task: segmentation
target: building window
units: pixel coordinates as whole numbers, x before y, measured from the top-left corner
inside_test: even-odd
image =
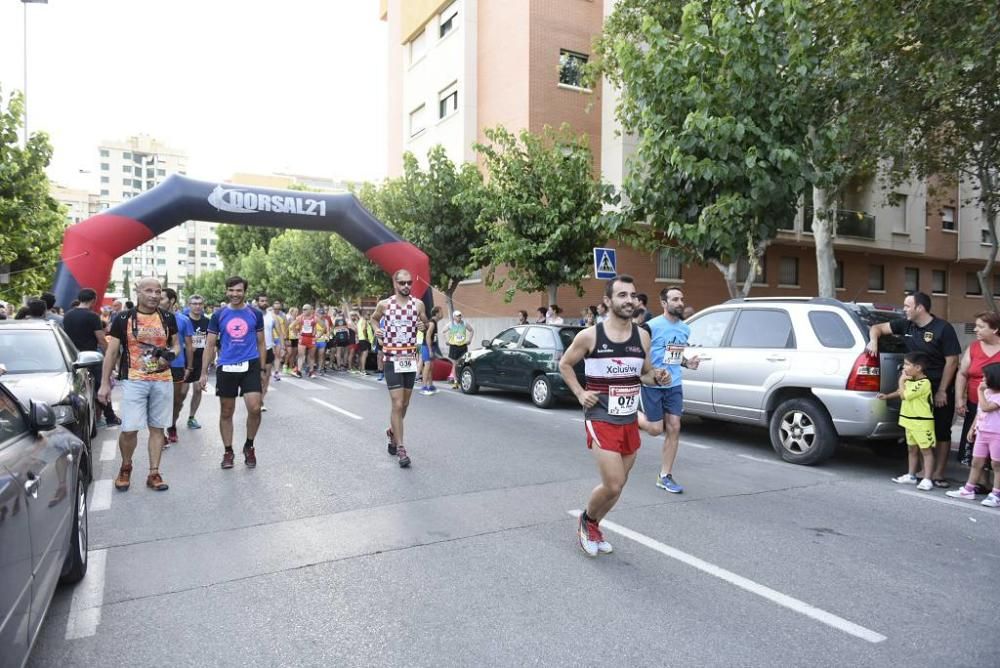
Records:
[[[105,184],[109,183],[110,180],[108,176],[101,176],[100,179],[100,183]]]
[[[736,282],[740,284],[744,283],[748,276],[750,269],[750,263],[748,257],[740,257],[737,263]],[[758,284],[766,284],[766,258],[761,257],[759,261],[758,269],[754,279],[753,283]]]
[[[161,253],[166,252],[166,250],[167,250],[165,246],[156,246],[156,252]]]
[[[159,176],[164,176],[167,174],[166,173],[165,169],[157,169],[156,171],[156,175]]]
[[[201,251],[200,256],[204,258],[207,258],[208,254],[207,251]]]
[[[895,193],[893,199],[900,210],[900,215],[894,220],[893,229],[893,233],[906,233],[908,229],[907,220],[907,204],[908,198],[905,194]]]
[[[587,90],[583,80],[583,69],[588,61],[588,56],[566,50],[560,50],[559,73],[559,84]]]
[[[132,156],[131,152],[123,152],[122,159],[125,160],[131,160]]]
[[[127,187],[131,187],[132,180],[127,178],[122,180],[123,186]]]
[[[151,179],[154,177],[154,169],[150,168],[146,168],[146,178]]]
[[[842,260],[836,260],[835,275],[835,289],[845,289],[844,280],[844,264]]]
[[[947,275],[946,271],[940,270],[932,270],[932,293],[937,294],[947,294]]]
[[[871,291],[885,291],[885,274],[884,265],[869,265],[869,272],[868,289]]]
[[[457,112],[458,98],[457,83],[454,83],[439,93],[439,119],[443,119],[453,113]]]
[[[142,181],[140,180],[133,180],[132,182],[132,186],[137,189],[142,189]]]
[[[130,257],[123,257],[122,260],[122,264],[125,265],[131,265],[132,263],[132,258]]]
[[[421,105],[409,113],[409,129],[410,137],[414,137],[423,132],[426,128],[426,105]]]
[[[100,195],[104,197],[110,196],[109,195],[109,190],[105,189],[103,189],[100,191]]]
[[[941,212],[942,222],[942,230],[955,230],[955,207],[943,207]]]
[[[426,31],[421,31],[409,44],[409,62],[412,64],[418,61],[425,55],[427,47],[427,36]]]
[[[968,272],[966,275],[966,294],[971,295],[982,296],[982,291],[979,282],[978,275],[974,272]]]
[[[210,258],[216,258],[217,256],[218,255],[214,252],[210,252],[209,255]]]
[[[187,263],[185,259],[179,259],[178,262],[178,266],[186,266]]]
[[[439,38],[443,38],[457,28],[458,1],[451,5],[439,15]]]
[[[779,285],[792,286],[799,286],[799,262],[798,258],[792,257],[782,257],[780,260],[778,281]]]
[[[919,268],[907,267],[904,270],[904,291],[910,293],[919,291]]]
[[[987,246],[991,245],[991,235],[989,229],[982,229],[981,234],[981,241],[982,245],[986,245]]]
[[[110,164],[108,163],[101,163],[100,168],[103,171],[109,171],[110,169]]]
[[[682,276],[682,267],[680,259],[676,254],[671,253],[669,249],[660,249],[658,255],[658,266],[657,279],[681,280]]]
[[[200,240],[200,244],[203,245],[207,245],[208,241],[207,238],[201,238]]]
[[[166,265],[166,259],[164,258],[159,258],[155,261],[158,266],[162,266]]]
[[[122,170],[123,173],[127,173],[131,174],[132,172],[132,167],[129,165],[123,165]]]
[[[196,238],[190,237],[188,239],[188,243],[193,245],[194,244],[196,243]]]

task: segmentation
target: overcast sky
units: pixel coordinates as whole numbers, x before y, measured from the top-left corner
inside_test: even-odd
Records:
[[[234,172],[286,172],[347,179],[381,179],[385,171],[386,27],[378,18],[378,0],[49,0],[48,4],[27,4],[28,86],[28,129],[48,131],[55,151],[49,177],[71,186],[96,187],[99,142],[145,132],[189,154],[189,176],[210,180],[228,179]],[[0,90],[5,101],[12,90],[23,88],[23,6],[20,0],[0,0]]]

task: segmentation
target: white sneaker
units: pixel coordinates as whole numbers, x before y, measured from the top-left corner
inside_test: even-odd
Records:
[[[578,527],[578,536],[581,548],[588,557],[596,557],[599,551],[599,545],[598,541],[592,539],[596,537],[592,535],[581,515]]]
[[[951,490],[945,493],[947,497],[956,498],[969,500],[973,500],[977,497],[974,492],[970,491],[963,485],[963,486],[956,490]]]
[[[916,485],[918,482],[916,476],[909,474],[904,474],[892,479],[892,482],[899,484],[911,484]]]
[[[605,540],[598,541],[598,552],[601,554],[609,554],[613,552],[613,547],[610,543]]]
[[[917,485],[917,489],[923,491],[929,491],[933,489],[933,481],[929,478],[925,478]]]
[[[991,492],[980,504],[987,507],[1000,508],[1000,496],[996,495],[995,493]]]

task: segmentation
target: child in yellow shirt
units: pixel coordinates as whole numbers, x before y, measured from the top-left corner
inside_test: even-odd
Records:
[[[912,352],[904,356],[903,372],[900,378],[898,390],[889,394],[879,393],[875,398],[883,400],[901,398],[899,423],[905,430],[908,449],[908,472],[891,480],[899,484],[916,484],[918,490],[929,491],[934,487],[929,473],[933,471],[935,438],[933,410],[931,404],[932,393],[930,381],[924,372],[929,360],[924,353]],[[925,477],[919,483],[916,474],[921,458]]]

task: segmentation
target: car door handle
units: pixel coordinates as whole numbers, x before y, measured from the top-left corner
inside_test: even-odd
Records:
[[[40,481],[33,473],[29,473],[27,479],[24,484],[25,492],[33,498],[37,499],[39,483]]]
[[[766,358],[767,361],[776,362],[785,361],[788,359],[784,356],[777,355],[773,355]]]

